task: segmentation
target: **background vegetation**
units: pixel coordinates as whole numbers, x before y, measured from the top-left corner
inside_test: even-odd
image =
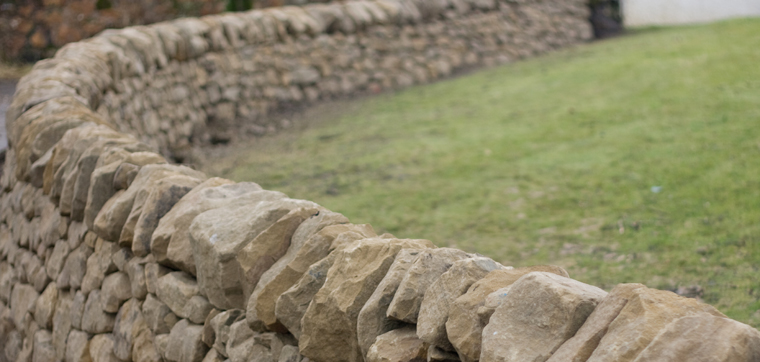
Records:
[[[203,166],[211,173],[238,180],[256,181],[266,188],[284,191],[292,197],[312,200],[347,216],[355,223],[366,223],[404,238],[428,238],[440,246],[453,246],[490,256],[510,266],[554,263],[568,269],[573,278],[609,289],[621,282],[638,282],[699,296],[733,318],[760,327],[760,138],[760,20],[741,20],[702,26],[647,30],[442,82],[345,104],[337,102],[305,113],[302,128],[257,141],[241,148],[215,150],[228,155]]]

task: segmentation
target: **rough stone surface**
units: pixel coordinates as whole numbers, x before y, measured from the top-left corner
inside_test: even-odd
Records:
[[[553,273],[543,272],[532,272],[522,277],[512,285],[507,296],[491,317],[490,321],[483,331],[482,349],[479,361],[487,362],[494,361],[546,361],[562,344],[573,336],[584,323],[588,317],[607,294],[604,290]]]
[[[361,309],[372,294],[390,267],[397,253],[404,248],[424,249],[433,247],[432,242],[425,240],[411,240],[374,238],[361,240],[339,251],[333,266],[329,270],[325,283],[311,302],[303,318],[302,331],[299,346],[303,355],[315,360],[350,361],[361,361],[363,357],[357,339],[356,320]]]
[[[208,351],[208,347],[202,342],[201,338],[203,327],[201,326],[192,324],[184,319],[175,324],[169,335],[164,357],[167,361],[174,362],[198,362],[202,361]]]
[[[119,362],[118,358],[114,355],[113,350],[114,343],[112,334],[97,334],[89,341],[89,353],[93,362]]]
[[[408,273],[404,276],[392,301],[388,309],[388,316],[409,323],[416,323],[420,308],[427,288],[431,285],[457,261],[473,256],[460,250],[449,248],[438,248],[424,251],[415,261]]]
[[[153,233],[159,223],[159,220],[168,213],[179,200],[196,186],[200,184],[202,180],[195,177],[183,175],[176,175],[164,178],[155,183],[146,199],[139,210],[134,207],[130,216],[139,213],[134,229],[134,235],[131,243],[134,254],[138,256],[147,256],[151,251],[150,246]]]
[[[625,299],[625,304],[615,316],[610,318],[614,314],[607,310],[590,316],[587,322],[588,327],[578,333],[576,338],[570,340],[571,346],[577,346],[572,353],[557,350],[573,358],[577,355],[585,355],[590,350],[594,350],[586,360],[592,362],[613,360],[624,361],[633,361],[669,323],[682,317],[701,314],[708,314],[720,317],[726,317],[713,307],[696,300],[679,296],[671,292],[651,289],[639,284],[621,284],[612,290],[607,299],[616,304]],[[597,334],[603,334],[596,344]],[[595,330],[595,335],[589,334]],[[585,343],[577,343],[585,340]]]
[[[428,287],[420,307],[417,326],[417,333],[420,338],[431,345],[450,351],[455,351],[448,339],[445,325],[448,320],[450,305],[455,299],[466,293],[470,286],[492,271],[505,268],[502,265],[488,258],[482,257],[475,257],[456,261],[450,268]]]
[[[83,243],[78,248],[74,250],[67,256],[62,269],[58,276],[56,283],[60,288],[70,288],[74,290],[81,288],[86,274],[89,257],[93,254],[93,249]]]
[[[159,263],[188,272],[192,275],[196,274],[192,248],[187,230],[195,218],[203,212],[223,206],[236,198],[255,191],[262,191],[261,187],[254,183],[233,183],[229,180],[218,178],[210,178],[197,186],[178,201],[174,206],[159,222],[152,236],[150,248]]]
[[[727,362],[732,361],[760,361],[760,332],[749,326],[730,319],[707,314],[700,314],[692,316],[683,317],[672,322],[655,337],[636,359],[635,362],[654,361],[695,361],[699,360]]]
[[[263,201],[242,205],[228,206],[207,211],[197,216],[190,227],[190,233],[197,273],[198,284],[203,293],[215,307],[220,309],[245,308],[246,301],[244,291],[248,289],[244,284],[248,284],[240,265],[236,257],[240,251],[260,234],[293,209],[304,207],[318,207],[312,202],[281,198],[279,193],[261,191],[265,200],[274,199],[276,201]]]
[[[427,361],[427,357],[428,345],[417,336],[415,326],[407,326],[399,329],[395,329],[378,336],[376,340],[369,349],[365,361],[368,362],[418,362]]]
[[[449,317],[446,323],[446,329],[448,337],[463,362],[473,362],[479,360],[481,352],[481,338],[483,331],[496,307],[501,304],[499,299],[494,306],[486,306],[486,300],[492,293],[500,291],[499,297],[505,298],[511,285],[523,276],[531,272],[537,271],[553,273],[565,277],[570,277],[565,270],[556,266],[535,266],[513,269],[501,269],[490,272],[482,279],[473,284],[466,293],[450,304]]]
[[[148,294],[143,304],[143,316],[149,328],[156,334],[166,334],[170,332],[172,328],[179,320],[179,319],[171,310],[167,305],[162,302],[152,294]]]
[[[115,321],[115,314],[106,313],[103,309],[103,303],[100,290],[94,290],[88,295],[81,321],[81,329],[86,332],[93,334],[110,333],[113,329]]]
[[[122,303],[132,297],[131,292],[131,284],[128,275],[123,272],[117,272],[107,276],[103,282],[101,292],[101,302],[104,311],[108,313],[117,313]]]
[[[229,339],[231,327],[234,324],[239,321],[244,320],[244,314],[242,310],[236,309],[220,312],[210,320],[209,328],[211,333],[204,333],[204,343],[209,344],[221,354],[226,357],[228,357],[226,345]]]
[[[72,329],[72,315],[73,297],[70,292],[60,292],[53,317],[53,326],[52,330],[53,336],[53,343],[56,353],[56,360],[62,360],[66,358],[67,339]]]
[[[53,317],[58,298],[59,292],[55,283],[50,283],[36,300],[33,312],[35,320],[40,327],[48,330],[52,329],[53,323]]]
[[[315,207],[301,207],[291,210],[262,232],[240,250],[236,256],[237,262],[240,266],[244,280],[242,284],[245,301],[247,301],[263,275],[273,265],[286,253],[290,246],[292,236],[303,221],[318,213],[319,209]]]
[[[69,334],[66,342],[65,357],[65,362],[88,362],[92,361],[90,354],[89,347],[90,343],[88,333],[77,330],[72,330]]]
[[[366,356],[377,337],[387,332],[401,327],[404,323],[387,317],[388,307],[396,292],[399,285],[413,263],[424,251],[420,249],[402,249],[396,256],[394,261],[387,273],[368,300],[361,309],[357,319],[357,336],[362,355]]]
[[[172,272],[158,279],[157,288],[157,297],[170,308],[175,314],[181,318],[186,318],[186,307],[192,298],[199,293],[198,285],[194,279],[186,273],[182,272]]]

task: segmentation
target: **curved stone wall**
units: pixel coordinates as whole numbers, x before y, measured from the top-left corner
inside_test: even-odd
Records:
[[[610,292],[571,279],[561,267],[510,268],[483,256],[435,246],[428,240],[399,239],[389,234],[378,235],[370,225],[354,225],[345,217],[309,201],[292,199],[251,182],[235,183],[167,162],[195,142],[226,141],[238,132],[267,133],[278,126],[265,122],[268,109],[427,82],[466,66],[497,64],[586,40],[590,34],[584,2],[568,0],[380,0],[273,9],[192,19],[106,32],[94,38],[65,46],[51,59],[40,62],[20,83],[7,117],[9,147],[0,185],[0,361],[480,361],[645,361],[653,359],[757,361],[760,357],[760,332],[728,318],[707,304],[636,284],[621,284]]]

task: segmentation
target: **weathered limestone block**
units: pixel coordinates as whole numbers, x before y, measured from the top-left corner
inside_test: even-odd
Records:
[[[28,313],[33,311],[39,294],[37,292],[33,287],[27,284],[16,284],[13,288],[10,300],[11,315],[17,329],[21,330],[25,330],[25,319]]]
[[[216,349],[210,349],[202,361],[203,362],[224,362],[225,360],[224,356],[219,353]]]
[[[130,299],[121,307],[116,316],[113,332],[114,348],[114,353],[116,357],[123,361],[129,361],[133,360],[133,349],[135,341],[140,334],[149,333],[148,328],[141,310],[141,302],[136,299]]]
[[[104,312],[100,290],[94,290],[89,293],[82,317],[81,324],[81,329],[86,332],[93,334],[111,333],[115,322],[115,315]]]
[[[760,332],[752,327],[730,319],[707,314],[700,314],[681,318],[672,322],[655,337],[636,359],[637,362],[652,361],[694,361],[698,360],[727,362],[732,361],[760,361]]]
[[[89,355],[93,362],[119,362],[118,358],[114,355],[113,350],[114,343],[112,334],[97,334],[89,342]]]
[[[457,261],[428,288],[423,299],[418,317],[417,330],[418,336],[429,344],[448,351],[454,351],[453,347],[449,341],[445,326],[449,316],[450,305],[457,298],[466,293],[470,286],[494,270],[506,268],[500,264],[488,258],[482,257],[475,257]]]
[[[136,167],[134,175],[139,167],[149,164],[162,164],[166,163],[165,159],[161,156],[157,154],[149,152],[140,152],[130,153],[122,149],[117,148],[108,151],[101,156],[98,161],[98,165],[92,173],[91,180],[91,184],[87,196],[87,201],[84,211],[84,222],[91,230],[94,226],[94,222],[97,215],[109,199],[120,189],[126,189],[126,187],[119,188],[115,187],[115,182],[126,183],[126,180],[119,180],[115,179],[118,170],[124,171],[121,165],[128,164]],[[128,173],[122,172],[123,177]]]
[[[78,329],[82,329],[82,324],[81,324],[83,317],[87,300],[87,296],[84,295],[81,290],[74,293],[71,309],[71,315],[70,315],[72,327]]]
[[[179,320],[179,319],[171,310],[167,305],[162,302],[152,294],[148,294],[143,304],[143,308],[142,310],[144,318],[148,326],[154,334],[166,334],[170,332],[172,328]]]
[[[356,320],[361,309],[372,294],[390,267],[397,253],[403,248],[432,248],[433,244],[426,240],[376,239],[361,240],[339,251],[334,264],[329,270],[325,283],[311,302],[303,318],[302,333],[299,344],[302,354],[310,359],[340,361],[360,361],[364,358],[358,345]]]
[[[93,249],[83,243],[78,248],[74,250],[67,256],[65,261],[56,281],[57,286],[62,289],[69,288],[75,290],[80,288],[87,270],[87,263],[90,257],[93,253]]]
[[[55,350],[57,360],[64,360],[66,356],[67,340],[71,330],[71,319],[73,300],[73,295],[68,292],[61,292],[58,297],[57,303],[54,311],[52,333],[53,331],[53,343]]]
[[[92,360],[90,355],[89,346],[90,341],[88,333],[77,330],[71,330],[66,340],[65,357],[65,362],[91,362]]]
[[[33,310],[33,315],[35,316],[35,320],[40,327],[46,329],[52,329],[53,315],[55,311],[55,307],[58,300],[59,291],[55,283],[49,283],[41,295],[36,300]]]
[[[591,315],[581,329],[556,352],[549,361],[577,360],[582,361],[633,361],[669,323],[682,317],[706,314],[723,317],[724,315],[711,306],[696,300],[679,296],[671,292],[652,289],[640,284],[620,284],[614,288]]]
[[[56,281],[60,273],[63,268],[66,259],[70,252],[68,242],[60,241],[55,244],[52,254],[46,261],[45,265],[46,271],[51,280]]]
[[[40,329],[34,333],[34,337],[33,357],[32,362],[54,362],[56,359],[55,349],[52,342],[52,335],[49,330],[44,329]]]
[[[93,290],[100,288],[106,275],[116,271],[117,269],[111,257],[113,253],[118,251],[119,249],[117,244],[98,238],[94,252],[87,260],[86,272],[82,281],[81,291],[86,294]]]
[[[97,165],[98,160],[102,154],[110,149],[116,148],[123,149],[129,152],[149,151],[151,149],[147,145],[140,143],[131,136],[114,139],[107,139],[98,141],[90,145],[82,154],[77,162],[76,171],[72,173],[66,181],[61,197],[61,207],[66,199],[70,204],[69,209],[72,220],[83,221],[85,209],[87,204],[91,181],[91,176]]]
[[[239,309],[234,309],[221,312],[211,319],[207,328],[203,329],[210,329],[211,334],[204,332],[204,343],[212,347],[225,357],[228,357],[226,345],[229,339],[230,331],[231,326],[237,322],[245,319],[243,311]]]
[[[11,298],[11,294],[13,286],[20,282],[19,281],[16,272],[12,266],[8,263],[4,261],[0,261],[0,302],[9,303]]]
[[[236,258],[241,268],[242,275],[245,280],[242,285],[244,296],[247,300],[251,299],[251,294],[258,285],[261,278],[281,257],[285,255],[291,244],[291,239],[298,226],[305,220],[319,212],[317,208],[308,207],[293,209],[287,214],[283,216],[272,225],[258,235],[249,243],[238,252]],[[273,328],[278,327],[275,323],[271,323]],[[255,304],[257,295],[252,300]]]
[[[157,297],[170,308],[175,314],[181,318],[186,318],[186,307],[193,297],[199,295],[199,290],[197,282],[189,274],[182,272],[172,272],[158,279],[157,288]]]
[[[123,272],[116,272],[109,275],[104,279],[101,290],[101,301],[103,310],[108,313],[117,313],[122,303],[131,298],[131,286],[128,275]]]
[[[69,215],[71,210],[71,205],[76,179],[78,172],[78,162],[83,153],[93,144],[101,140],[108,139],[114,140],[124,138],[125,136],[106,126],[99,126],[95,127],[83,127],[69,130],[66,134],[73,133],[78,133],[77,138],[71,145],[65,159],[53,175],[52,187],[50,194],[53,199],[59,199],[59,207],[62,215]],[[55,146],[58,148],[64,144],[60,142]],[[54,152],[57,157],[59,154],[58,149]]]
[[[418,337],[414,326],[407,326],[399,329],[395,329],[378,336],[376,340],[369,349],[365,361],[368,362],[406,362],[427,361],[427,355],[428,345]]]
[[[257,357],[255,352],[252,350],[255,343],[254,336],[256,333],[249,328],[245,320],[241,319],[233,323],[229,328],[228,340],[225,345],[227,358],[234,362],[245,362],[251,357]]]
[[[130,217],[138,212],[140,213],[134,229],[134,236],[131,242],[133,251],[138,256],[144,256],[151,252],[150,246],[152,235],[162,217],[171,210],[174,205],[186,194],[201,183],[201,179],[183,175],[165,177],[156,183],[147,198],[142,204],[142,209],[133,208]],[[121,236],[124,237],[124,231]]]
[[[134,258],[134,254],[133,254],[131,249],[126,247],[122,247],[115,251],[111,256],[111,258],[113,263],[119,271],[126,272],[126,267],[128,262]]]
[[[274,201],[264,201],[242,206],[230,206],[207,211],[197,216],[190,227],[190,233],[197,273],[198,284],[202,292],[217,309],[241,309],[245,307],[244,284],[246,284],[241,267],[236,257],[240,251],[260,234],[293,209],[304,207],[318,207],[312,202],[289,199],[281,199]]]
[[[129,277],[131,293],[132,297],[143,301],[148,293],[145,269],[145,265],[149,257],[145,258],[134,258],[129,261],[126,266],[126,271]]]
[[[166,347],[165,360],[172,362],[200,362],[205,356],[208,351],[208,347],[202,342],[201,338],[203,327],[198,325],[194,325],[184,319],[175,324],[169,335],[168,343]]]
[[[234,183],[228,180],[219,178],[210,178],[199,185],[180,199],[174,206],[159,222],[152,236],[150,248],[159,263],[185,271],[192,275],[196,275],[192,249],[187,231],[195,217],[203,212],[223,206],[232,200],[248,193],[262,190],[260,186],[254,183]]]
[[[308,244],[310,250],[314,251],[313,246],[317,243],[312,241],[313,237],[329,226],[348,222],[347,218],[340,214],[325,210],[321,210],[315,215],[311,216],[300,224],[290,239],[290,245],[286,253],[263,274],[250,297],[246,311],[246,318],[252,329],[259,330],[252,321],[259,320],[271,330],[282,332],[286,330],[278,321],[274,311],[278,296],[290,288],[297,279],[295,275],[288,280],[285,273],[293,272],[288,267],[301,253],[301,249]],[[327,237],[319,238],[321,245],[331,244],[336,234],[327,234]],[[322,255],[318,251],[315,255],[310,255],[311,259]],[[320,260],[315,258],[314,262]],[[304,273],[301,273],[298,278]]]
[[[184,307],[182,315],[183,316],[192,322],[196,324],[203,324],[207,317],[210,312],[215,308],[209,303],[208,299],[200,295],[196,295],[191,298]]]
[[[431,285],[457,261],[474,256],[460,250],[451,248],[439,248],[424,251],[416,260],[402,280],[394,297],[388,309],[388,316],[409,323],[416,323],[420,308],[427,288]]]
[[[486,306],[486,299],[493,293],[500,290],[502,295],[506,295],[511,285],[523,276],[531,272],[538,271],[552,273],[565,277],[570,277],[565,270],[556,266],[534,266],[522,268],[496,270],[489,273],[482,279],[474,283],[465,294],[456,299],[450,306],[449,318],[445,325],[448,337],[463,362],[473,362],[479,360],[481,352],[481,338],[483,330],[488,323],[491,315],[500,303],[494,306]]]
[[[359,238],[376,236],[370,225],[359,225],[347,224],[348,220],[342,215],[327,211],[320,211],[319,215],[313,217],[303,222],[296,231],[291,240],[291,246],[286,254],[262,276],[248,303],[247,312],[247,318],[249,322],[259,319],[270,328],[285,328],[278,319],[275,311],[278,298],[297,282],[312,265],[327,256],[333,250],[333,243],[339,235],[355,230],[357,232],[350,234]],[[353,239],[343,238],[347,241]]]
[[[402,327],[404,323],[400,321],[387,318],[388,307],[396,292],[399,285],[409,269],[424,250],[418,249],[403,249],[396,256],[395,260],[386,274],[371,296],[361,309],[357,319],[357,336],[362,355],[366,356],[377,337],[389,331]]]
[[[156,295],[157,291],[158,279],[171,272],[171,270],[154,262],[150,262],[145,265],[145,276],[146,288],[149,293]]]
[[[151,164],[142,167],[128,189],[123,192],[117,192],[103,207],[95,219],[92,229],[101,237],[110,241],[119,241],[127,244],[122,246],[131,246],[131,242],[134,235],[134,229],[140,214],[133,214],[132,210],[136,205],[139,212],[142,206],[141,202],[145,201],[155,185],[160,180],[167,177],[177,175],[184,175],[200,179],[205,178],[204,174],[183,166],[160,164]],[[129,218],[131,223],[127,224]]]
[[[547,360],[561,345],[575,334],[607,293],[600,289],[553,273],[541,272],[532,272],[522,277],[512,285],[506,298],[493,314],[488,325],[484,328],[480,360],[484,362],[495,361],[528,361]]]
[[[42,200],[45,200],[40,215],[40,225],[39,223],[40,238],[42,243],[49,246],[56,245],[60,237],[58,229],[62,218],[55,204],[49,201],[49,198],[43,196]]]

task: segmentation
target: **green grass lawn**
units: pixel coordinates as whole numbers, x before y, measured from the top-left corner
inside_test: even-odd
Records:
[[[702,298],[733,318],[760,328],[760,73],[760,20],[739,20],[703,26],[642,30],[621,38],[581,46],[536,59],[512,64],[425,86],[356,101],[333,118],[315,113],[312,126],[256,141],[254,145],[226,150],[233,154],[204,167],[209,173],[241,181],[254,181],[269,189],[280,190],[293,197],[312,200],[349,217],[355,223],[371,223],[377,230],[406,238],[426,238],[441,246],[452,246],[487,255],[505,264],[517,266],[551,263],[567,268],[573,278],[608,289],[621,282],[640,282],[663,290],[699,285],[704,291]]]

